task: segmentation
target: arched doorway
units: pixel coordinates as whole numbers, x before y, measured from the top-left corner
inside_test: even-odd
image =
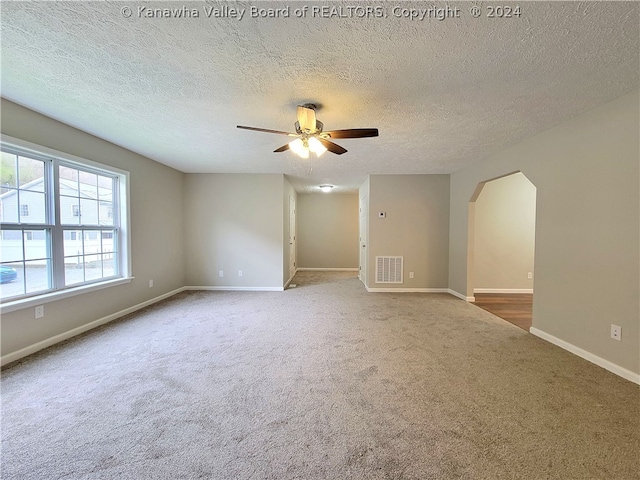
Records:
[[[480,183],[469,202],[468,291],[477,305],[528,331],[532,322],[532,311],[534,272],[536,188],[523,173],[518,171]]]

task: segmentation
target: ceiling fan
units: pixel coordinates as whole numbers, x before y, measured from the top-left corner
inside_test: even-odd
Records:
[[[340,155],[348,151],[328,139],[336,139],[378,137],[378,129],[374,128],[350,129],[323,131],[323,123],[316,119],[316,105],[309,103],[297,107],[297,120],[295,124],[295,133],[238,125],[237,128],[255,131],[285,135],[297,138],[277,149],[273,153],[279,153],[290,149],[304,159],[309,157],[309,152],[314,152],[318,157],[327,151]]]

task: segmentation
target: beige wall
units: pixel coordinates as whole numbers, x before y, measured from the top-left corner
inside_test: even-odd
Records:
[[[533,273],[535,238],[535,212],[536,188],[521,172],[501,178],[486,183],[476,201],[475,210],[475,271],[474,292],[490,290],[507,293],[511,291],[533,291],[533,279],[528,279],[528,272]]]
[[[465,295],[472,295],[467,280],[468,205],[478,183],[520,170],[537,186],[535,266],[535,289],[532,327],[631,372],[640,373],[640,284],[639,233],[640,229],[639,168],[639,92],[635,91],[504,150],[451,176],[450,288]],[[622,326],[622,342],[610,338],[611,323]]]
[[[368,224],[368,257],[367,284],[369,288],[435,289],[448,287],[449,175],[371,175],[369,179]],[[404,284],[375,284],[375,256],[404,256]],[[379,212],[384,212],[387,218],[379,218]],[[414,271],[414,279],[409,278],[410,271]]]
[[[298,194],[298,267],[303,268],[358,268],[358,194],[318,193],[316,194]]]
[[[397,288],[449,288],[464,295],[473,295],[467,276],[469,202],[479,183],[521,170],[537,187],[535,265],[534,329],[632,372],[640,373],[640,198],[639,93],[636,91],[519,143],[452,175],[372,175],[359,191],[368,197],[368,268],[366,285],[373,288],[375,255],[401,255],[405,257],[405,283]],[[282,175],[187,175],[2,99],[1,129],[7,135],[129,171],[131,198],[132,273],[136,278],[129,284],[46,303],[44,319],[34,320],[32,307],[2,315],[2,355],[10,353],[156,298],[186,285],[281,288],[288,275],[288,251],[285,240],[288,230],[288,197],[292,189]],[[621,343],[609,338],[611,323],[623,326]],[[219,269],[225,270],[225,278],[216,276]],[[379,210],[387,213],[384,219],[377,218]],[[409,280],[408,271],[415,271],[415,279]],[[149,289],[148,280],[154,279],[155,288]]]
[[[184,286],[184,255],[182,225],[183,201],[182,197],[184,174],[76,129],[2,99],[1,130],[3,134],[130,172],[131,254],[133,279],[131,283],[46,303],[44,319],[34,320],[34,307],[3,314],[1,321],[2,334],[1,347],[3,356],[139,304]],[[149,288],[149,279],[154,279],[154,288]]]
[[[283,289],[283,241],[284,237],[283,200],[284,178],[282,174],[186,174],[185,178],[184,223],[186,258],[186,286]],[[218,276],[221,269],[224,277]],[[244,275],[239,276],[240,269]]]

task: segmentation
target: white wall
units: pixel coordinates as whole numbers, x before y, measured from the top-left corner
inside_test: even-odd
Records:
[[[472,296],[472,286],[467,283],[468,212],[470,200],[479,182],[521,170],[537,188],[536,214],[535,289],[533,312],[533,330],[562,341],[574,347],[636,374],[640,371],[640,281],[639,236],[640,226],[639,169],[640,147],[639,92],[635,91],[504,150],[451,176],[450,269],[450,288],[465,295]],[[622,326],[622,342],[610,338],[611,323]]]
[[[282,289],[284,257],[283,242],[285,229],[283,215],[283,200],[284,178],[282,174],[185,174],[184,225],[186,256],[186,286]],[[218,276],[221,269],[224,277]],[[241,269],[243,273],[241,278],[238,273]]]
[[[6,135],[124,170],[130,171],[131,243],[132,273],[134,278],[131,283],[46,303],[44,319],[35,320],[33,307],[3,314],[1,321],[2,334],[1,347],[4,356],[142,303],[184,286],[184,254],[182,228],[183,201],[182,196],[184,175],[182,173],[3,99],[1,100],[1,131]],[[149,279],[154,279],[154,288],[148,288]]]
[[[314,193],[298,195],[298,267],[303,268],[358,268],[358,205],[359,201],[358,194]]]
[[[449,175],[371,175],[369,179],[368,244],[368,257],[367,284],[369,288],[431,289],[448,288]],[[375,284],[375,256],[404,256],[404,284]],[[386,213],[386,218],[378,218],[379,211]],[[409,278],[410,271],[414,271],[414,279]]]
[[[486,183],[476,201],[475,210],[475,271],[474,292],[485,291],[508,293],[514,291],[533,291],[533,279],[528,279],[528,273],[534,271],[535,223],[535,212],[536,188],[522,173],[518,172]]]

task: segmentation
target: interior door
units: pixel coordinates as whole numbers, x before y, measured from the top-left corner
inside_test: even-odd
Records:
[[[360,245],[359,262],[359,278],[366,286],[367,272],[367,254],[366,256],[367,248],[367,209],[367,197],[360,198],[359,221],[359,241]]]
[[[290,257],[289,261],[290,269],[290,278],[293,278],[296,272],[296,220],[295,199],[291,196],[289,196],[289,249]]]

